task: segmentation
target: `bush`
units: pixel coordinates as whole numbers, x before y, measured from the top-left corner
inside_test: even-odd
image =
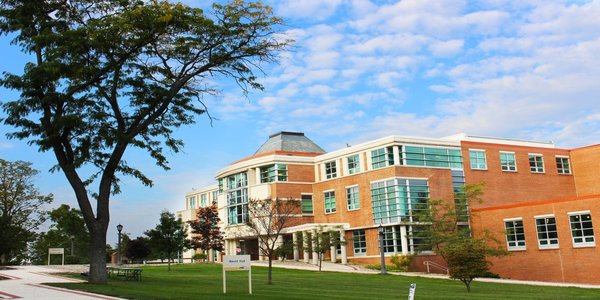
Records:
[[[402,272],[405,270],[402,270],[393,265],[391,266],[386,265],[386,269],[387,271],[396,272]],[[365,268],[379,271],[380,269],[381,271],[381,265],[379,264],[376,264],[372,265],[366,265]]]
[[[500,275],[489,271],[487,271],[483,273],[479,276],[481,277],[486,278],[493,278],[500,279],[501,277]]]
[[[192,259],[197,262],[200,261],[206,261],[207,257],[207,254],[203,253],[197,253],[192,256]]]
[[[394,254],[391,258],[391,263],[398,269],[402,271],[407,271],[411,264],[413,259],[413,255],[405,255],[407,256]]]
[[[69,265],[74,264],[84,264],[89,263],[87,259],[77,256],[68,255],[66,256],[65,257],[65,264]]]

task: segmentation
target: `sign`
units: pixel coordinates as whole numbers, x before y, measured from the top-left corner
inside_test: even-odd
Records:
[[[226,271],[249,271],[249,294],[252,294],[252,287],[251,264],[251,259],[250,255],[225,255],[223,261],[223,292],[226,293]]]
[[[408,300],[414,300],[415,293],[416,289],[416,283],[414,283],[410,285],[409,290]]]
[[[62,255],[62,265],[64,265],[64,248],[49,248],[48,251],[48,265],[50,265],[50,256],[53,255]]]

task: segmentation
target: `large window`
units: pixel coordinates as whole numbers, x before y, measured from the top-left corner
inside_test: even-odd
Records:
[[[404,152],[403,156],[406,158],[406,165],[413,166],[422,166],[437,167],[461,169],[463,168],[461,151],[457,149],[439,148],[418,147],[412,146],[403,146]]]
[[[313,214],[313,200],[312,195],[304,194],[302,194],[301,197],[301,203],[302,213],[305,214]]]
[[[376,169],[386,167],[392,165],[394,165],[394,161],[393,148],[392,146],[388,147],[387,147],[371,151],[371,163],[372,169]]]
[[[337,168],[336,161],[333,161],[325,163],[325,175],[326,179],[330,179],[338,177],[337,176]]]
[[[336,212],[336,206],[335,191],[326,191],[328,192],[324,192],[324,199],[325,213],[332,213]]]
[[[524,250],[526,249],[524,229],[522,219],[512,219],[510,220],[505,220],[506,238],[507,240],[508,250]]]
[[[402,221],[417,221],[418,211],[426,209],[427,202],[429,197],[429,190],[427,180],[394,178],[394,179],[371,183],[371,189],[373,213],[374,224],[383,224],[394,223]]]
[[[217,204],[218,200],[218,193],[217,191],[213,191],[212,194],[212,204]]]
[[[384,249],[384,253],[402,253],[402,240],[400,226],[388,226],[383,228],[384,229],[383,242]]]
[[[571,174],[570,166],[570,162],[568,157],[566,157],[556,156],[556,161],[558,174]]]
[[[350,187],[346,188],[346,190],[347,206],[348,210],[355,210],[360,208],[359,195],[359,190],[358,186],[352,186],[354,187]]]
[[[549,215],[547,216],[539,216],[535,218],[538,237],[538,244],[540,249],[554,248],[558,248],[558,244],[559,244],[557,231],[556,222],[554,215]]]
[[[359,155],[357,154],[355,155],[354,155],[347,157],[347,164],[348,174],[355,174],[361,171],[360,168],[360,162]]]
[[[469,154],[470,160],[471,169],[478,170],[486,170],[487,168],[485,152],[484,150],[469,150]]]
[[[218,181],[218,192],[220,195],[223,191],[224,187],[223,181],[225,180],[223,178],[219,178]]]
[[[283,164],[276,164],[267,166],[260,168],[261,183],[266,183],[270,182],[283,181],[281,182],[287,181],[288,177],[287,165]]]
[[[573,246],[578,247],[595,246],[595,241],[591,216],[590,212],[582,212],[578,213],[569,213],[569,217],[570,221]]]
[[[189,204],[189,208],[191,209],[195,209],[196,207],[196,200],[195,196],[192,196],[188,198]]]
[[[502,171],[517,171],[517,169],[515,157],[515,153],[511,152],[500,152],[499,156],[500,158],[500,163]]]
[[[245,224],[248,220],[248,198],[247,179],[247,175],[245,172],[236,174],[226,177],[227,187],[226,193],[227,195],[227,200],[228,224]]]
[[[206,207],[207,205],[207,194],[201,194],[200,197],[200,206],[202,207]]]
[[[529,159],[530,169],[532,173],[544,173],[544,169],[543,156],[540,154],[530,154],[528,155]]]
[[[357,256],[362,256],[366,255],[367,251],[366,238],[365,231],[366,230],[363,229],[359,230],[354,230],[353,233],[353,241],[354,255]]]

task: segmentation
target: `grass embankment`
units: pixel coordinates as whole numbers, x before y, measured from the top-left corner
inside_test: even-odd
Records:
[[[139,282],[127,282],[120,280],[111,280],[105,285],[96,285],[76,283],[57,283],[51,285],[67,288],[132,299],[303,299],[406,299],[410,283],[417,283],[415,299],[600,299],[600,290],[575,288],[535,286],[474,282],[471,293],[467,293],[464,285],[459,281],[388,275],[390,276],[362,274],[305,271],[275,268],[273,272],[273,285],[266,285],[267,269],[263,267],[253,267],[253,295],[248,295],[248,272],[227,272],[227,294],[222,294],[222,267],[218,264],[198,264],[194,265],[175,265],[169,273],[166,267],[144,267],[143,280]]]

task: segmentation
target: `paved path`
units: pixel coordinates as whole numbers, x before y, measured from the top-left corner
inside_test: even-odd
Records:
[[[568,283],[533,281],[502,279],[486,278],[478,278],[474,281],[510,284],[518,284],[544,286],[573,287],[587,288],[600,289],[600,285]],[[362,267],[351,265],[345,265],[323,261],[322,266],[322,270],[325,271],[372,274],[378,274],[379,271],[368,269]],[[283,262],[278,261],[274,261],[272,266],[276,267],[305,270],[318,271],[318,266],[302,262],[287,261]],[[450,280],[449,276],[441,274],[433,274],[413,272],[389,272],[389,274],[401,276],[405,276],[422,277],[444,279]],[[258,266],[268,266],[268,261],[253,261],[251,265]]]
[[[66,278],[51,274],[66,271],[59,268],[53,268],[38,266],[17,266],[12,270],[0,270],[0,276],[8,278],[4,280],[0,280],[0,299],[66,299],[107,299],[120,299],[112,297],[84,292],[64,289],[42,285],[42,283],[61,282],[82,282],[79,280]]]

